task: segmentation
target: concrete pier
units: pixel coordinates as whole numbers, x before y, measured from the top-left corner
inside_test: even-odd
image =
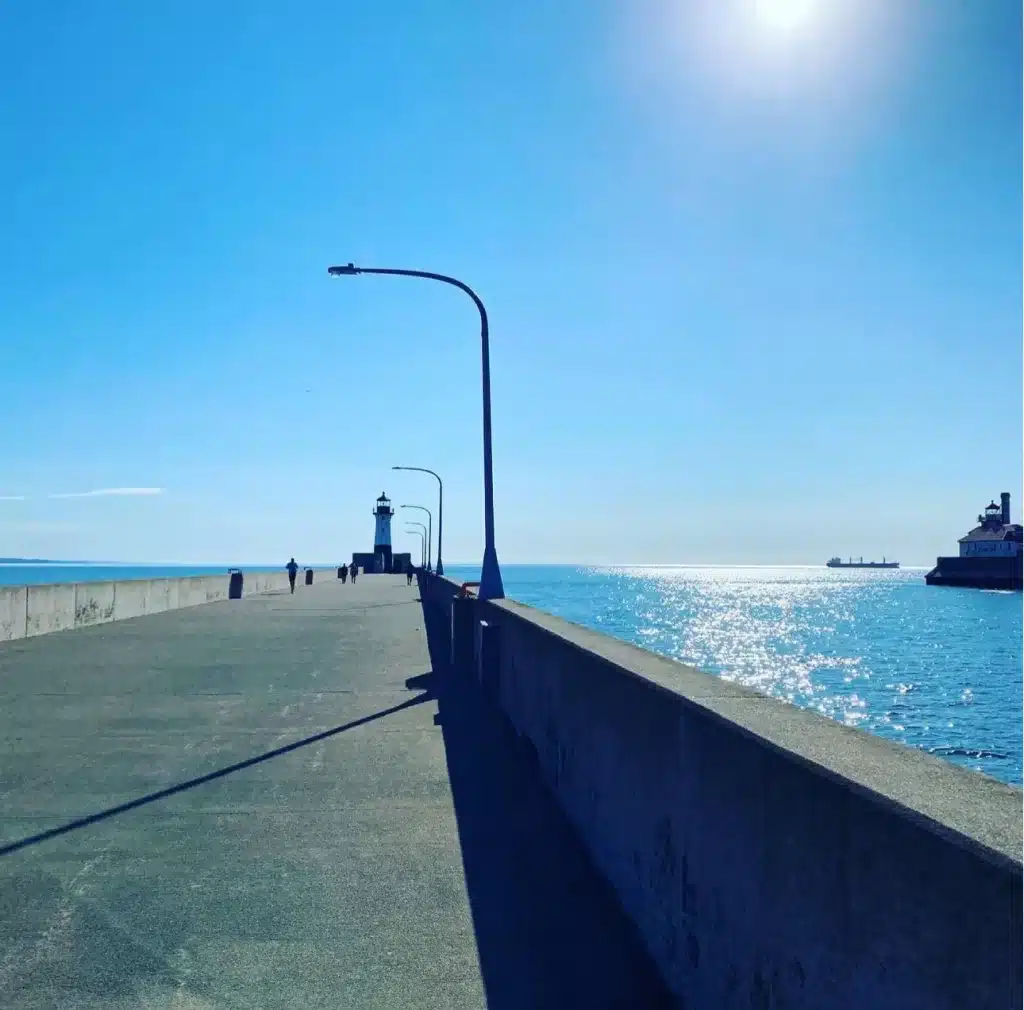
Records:
[[[503,715],[637,928],[681,1007],[713,1010],[966,1010],[1011,1010],[1022,1006],[1022,791],[919,751],[847,726],[513,601],[482,602],[457,596],[458,587],[447,579],[426,577],[421,585],[429,619],[440,635],[446,628],[457,677],[477,685]]]
[[[1019,555],[1015,557],[955,556],[937,558],[935,567],[926,574],[925,580],[928,585],[1003,590],[1021,590],[1024,585],[1024,559]]]
[[[422,575],[418,588],[393,575],[336,581],[148,613],[163,592],[146,590],[144,615],[57,631],[71,594],[43,594],[26,613],[52,615],[27,636],[0,644],[3,819],[0,823],[0,1007],[375,1007],[604,1008],[684,1006],[693,1010],[965,1010],[1021,1008],[1022,791],[513,602],[473,600],[447,579]]]
[[[379,576],[344,585],[333,582],[176,610],[0,644],[0,738],[3,742],[1,846],[44,836],[0,857],[0,1005],[17,1010],[40,1007],[96,1008],[657,1007],[667,998],[641,942],[552,797],[510,744],[508,724],[467,685],[447,677],[436,654],[433,664],[417,590],[400,577]]]

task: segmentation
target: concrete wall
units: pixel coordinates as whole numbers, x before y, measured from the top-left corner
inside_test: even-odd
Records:
[[[105,623],[114,619],[116,582],[79,583],[74,585],[75,593],[75,608],[74,627],[81,627],[99,623]],[[1,597],[4,590],[0,590]]]
[[[225,573],[209,576],[4,587],[0,585],[0,642],[152,614],[227,599],[230,575]],[[287,572],[244,573],[243,594],[247,596],[288,589]],[[314,569],[314,583],[336,579],[336,569]]]
[[[372,552],[353,552],[350,564],[366,574],[375,574],[378,561],[382,561],[382,557]],[[392,553],[390,574],[399,573],[404,573],[411,563],[412,555],[406,551],[399,553]]]
[[[73,628],[76,608],[74,584],[56,584],[30,587],[26,600],[26,637]]]
[[[288,588],[287,572],[275,572],[245,573],[244,582],[244,595],[250,595],[283,590]],[[336,578],[336,569],[328,570],[314,570],[314,582],[322,581],[326,578]],[[297,586],[302,585],[304,580],[304,569],[301,569],[297,581]]]
[[[726,1010],[864,1010],[1002,1010],[1021,1006],[1021,791],[912,749],[867,734],[510,601],[460,604],[450,654],[465,658],[454,675],[477,679],[507,715],[523,745],[636,926],[682,1006]],[[436,638],[451,628],[452,582],[423,576],[421,597]]]
[[[6,587],[0,589],[0,641],[25,637],[27,613],[27,587]]]
[[[1024,578],[1024,560],[1021,556],[1011,557],[972,557],[950,556],[937,558],[936,567],[926,575],[927,584],[1015,590],[1021,589]]]

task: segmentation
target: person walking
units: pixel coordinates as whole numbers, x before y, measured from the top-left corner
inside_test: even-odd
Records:
[[[359,569],[357,565],[353,564],[350,569],[351,581],[355,584]]]
[[[407,585],[411,585],[413,579],[414,573],[414,569],[411,563],[408,564],[406,569],[407,581]]]
[[[298,566],[293,556],[286,567],[288,574],[290,588],[290,592],[294,595],[298,568]]]
[[[340,578],[343,584],[346,582],[348,574],[348,564],[343,564],[340,569]]]

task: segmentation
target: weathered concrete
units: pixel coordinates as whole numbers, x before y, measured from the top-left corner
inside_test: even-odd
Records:
[[[25,637],[27,622],[27,587],[0,587],[0,642]]]
[[[119,621],[146,615],[149,611],[148,604],[150,593],[150,580],[133,580],[116,583],[114,587],[115,592],[113,621]],[[34,591],[35,587],[30,587],[30,597]]]
[[[75,584],[56,584],[34,587],[27,593],[26,610],[26,636],[32,636],[74,628],[75,614]]]
[[[432,672],[420,606],[404,578],[381,576],[213,604],[0,644],[0,739],[4,739],[2,846],[137,799],[141,806],[0,856],[0,1005],[6,1008],[267,1007],[283,1008],[464,1007],[657,1007],[663,993],[641,945],[547,791],[514,755],[502,723],[469,686]],[[147,803],[154,793],[211,773],[220,777]]]
[[[97,582],[0,587],[0,642],[119,620],[123,620],[227,599],[230,575],[226,572],[218,575]],[[279,591],[288,587],[287,572],[245,572],[243,596]],[[335,579],[335,569],[313,569],[315,583]]]
[[[85,627],[99,623],[105,623],[114,619],[116,582],[75,583],[75,606],[74,627]],[[0,633],[0,639],[4,638]],[[13,638],[21,636],[9,636]]]
[[[636,926],[673,991],[686,1007],[875,1010],[1001,1010],[1021,1006],[1021,792],[918,751],[861,732],[511,601],[475,603],[474,649],[455,639],[449,653],[462,660],[464,676],[479,678],[495,697]],[[428,613],[440,628],[464,627],[452,619],[452,582],[424,577],[422,591]]]

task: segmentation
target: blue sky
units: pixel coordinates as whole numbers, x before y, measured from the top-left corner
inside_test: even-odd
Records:
[[[329,281],[326,265],[345,261],[453,272],[478,288],[491,312],[498,554],[506,562],[820,563],[833,553],[895,556],[922,565],[950,549],[991,496],[1021,489],[1021,33],[1019,4],[858,0],[528,0],[510,5],[460,0],[406,0],[401,5],[310,1],[291,7],[262,0],[152,4],[68,0],[0,9],[0,120],[7,156],[0,161],[0,287],[2,475],[0,500],[0,554],[215,563],[334,558],[371,545],[371,502],[383,488],[398,502],[432,503],[430,478],[389,472],[392,463],[433,467],[446,477],[446,557],[476,561],[482,546],[479,338],[473,306],[456,291],[429,282],[365,277]],[[165,493],[47,496],[119,488],[163,489]]]

